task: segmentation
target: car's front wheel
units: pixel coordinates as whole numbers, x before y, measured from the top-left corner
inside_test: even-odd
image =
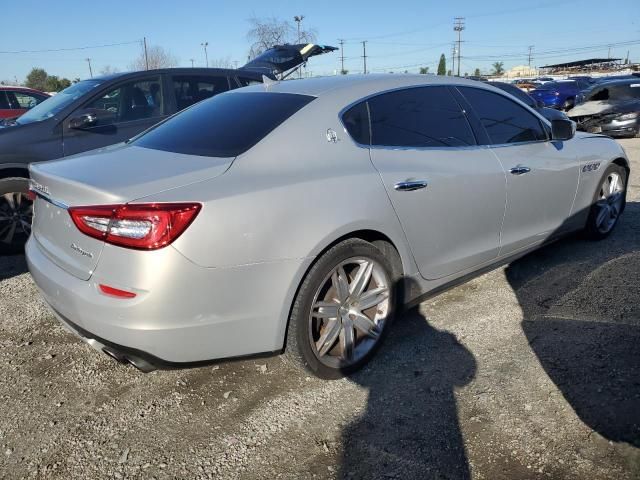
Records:
[[[28,189],[29,183],[28,179],[17,177],[0,179],[0,254],[12,254],[22,252],[25,244],[31,232],[31,226],[33,207],[32,203],[28,196]]]
[[[596,191],[585,229],[587,237],[597,240],[605,238],[613,231],[626,204],[626,186],[627,174],[624,168],[616,164],[612,164],[607,167]]]
[[[285,356],[319,377],[330,379],[340,378],[361,368],[373,355],[380,345],[388,330],[394,315],[395,289],[391,261],[373,244],[357,239],[349,239],[334,246],[318,259],[306,276],[299,290],[290,315]]]

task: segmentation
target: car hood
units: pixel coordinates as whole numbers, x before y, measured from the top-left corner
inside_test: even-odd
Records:
[[[307,62],[310,57],[328,53],[337,50],[336,47],[305,43],[307,44],[281,45],[275,46],[265,51],[242,67],[240,69],[255,71],[268,75],[282,75],[291,70]]]
[[[568,114],[569,117],[583,117],[606,114],[620,114],[634,112],[640,112],[640,99],[624,99],[620,100],[602,100],[585,102],[574,107]]]
[[[229,168],[234,158],[219,158],[188,155],[156,150],[125,144],[116,145],[53,161],[31,164],[30,168],[33,190],[67,206],[127,203],[153,194],[205,180],[221,175]]]

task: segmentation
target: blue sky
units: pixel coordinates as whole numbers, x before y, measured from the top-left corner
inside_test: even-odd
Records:
[[[466,29],[463,33],[462,71],[472,73],[474,69],[488,70],[494,61],[503,60],[506,68],[525,63],[529,45],[534,45],[533,65],[540,65],[596,56],[607,56],[609,48],[596,46],[612,43],[611,56],[625,58],[629,49],[631,61],[640,62],[640,1],[564,0],[531,2],[479,1],[377,1],[319,2],[247,0],[232,3],[198,0],[168,3],[148,0],[111,0],[107,2],[87,2],[60,0],[43,8],[42,2],[32,0],[4,3],[2,16],[5,20],[0,31],[0,80],[22,80],[32,67],[43,67],[48,73],[71,78],[88,76],[87,56],[91,58],[94,73],[109,65],[124,71],[141,50],[139,39],[146,36],[149,44],[162,46],[178,58],[180,65],[190,66],[192,57],[197,65],[204,65],[204,54],[200,44],[207,40],[210,60],[228,58],[243,64],[250,44],[246,36],[250,16],[290,18],[296,15],[305,14],[304,26],[317,30],[319,43],[338,46],[338,38],[348,39],[345,45],[345,68],[354,73],[362,70],[362,40],[367,40],[368,68],[374,71],[416,71],[421,64],[435,70],[440,53],[445,53],[449,62],[454,34],[452,26],[454,16],[466,16]],[[310,61],[309,69],[315,74],[330,74],[339,68],[339,53],[334,53]],[[126,45],[62,52],[6,53],[27,50],[60,49],[120,43],[135,42]],[[632,41],[636,44],[620,46],[614,44]]]

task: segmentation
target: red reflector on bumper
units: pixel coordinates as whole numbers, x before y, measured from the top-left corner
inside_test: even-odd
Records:
[[[136,297],[136,293],[125,291],[118,289],[102,284],[100,284],[99,287],[102,293],[111,296],[119,298],[132,298]]]

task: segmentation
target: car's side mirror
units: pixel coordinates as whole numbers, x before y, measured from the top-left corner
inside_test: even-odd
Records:
[[[552,140],[569,140],[574,137],[576,130],[576,123],[570,120],[561,119],[551,120]]]
[[[96,125],[98,120],[96,115],[92,113],[86,113],[73,118],[69,122],[69,128],[74,129],[84,129],[92,127]]]

